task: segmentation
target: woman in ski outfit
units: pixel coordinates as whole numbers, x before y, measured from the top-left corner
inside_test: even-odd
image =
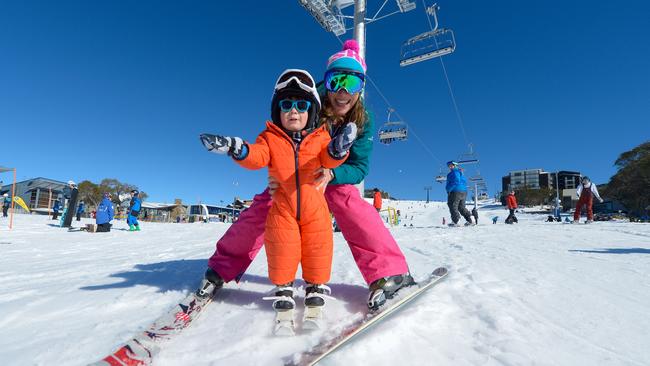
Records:
[[[370,286],[368,307],[378,307],[401,288],[415,283],[408,272],[408,267],[404,256],[374,207],[363,199],[354,185],[363,181],[369,170],[369,160],[373,145],[374,123],[372,116],[366,111],[361,95],[365,82],[366,63],[358,53],[358,44],[354,41],[346,41],[343,50],[329,57],[324,83],[319,91],[323,103],[319,123],[333,130],[350,121],[355,121],[358,128],[358,135],[351,148],[348,159],[336,169],[317,169],[314,173],[317,177],[315,184],[326,185],[325,199],[350,248],[356,263],[364,279]],[[197,292],[201,296],[207,296],[226,282],[240,279],[264,243],[264,226],[272,201],[268,189],[254,197],[253,203],[226,232],[217,243],[215,252],[209,260],[205,278]],[[271,179],[270,186],[275,186]]]

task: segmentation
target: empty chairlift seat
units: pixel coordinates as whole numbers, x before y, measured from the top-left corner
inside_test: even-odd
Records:
[[[442,56],[452,53],[455,49],[455,40],[453,30],[442,28],[426,32],[412,38],[403,43],[401,50],[401,55],[400,66],[404,67],[415,63]]]

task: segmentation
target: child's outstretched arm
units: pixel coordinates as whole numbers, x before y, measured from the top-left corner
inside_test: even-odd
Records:
[[[268,165],[270,160],[270,155],[268,145],[266,140],[262,134],[257,138],[256,143],[252,144],[245,143],[241,138],[207,134],[201,134],[200,137],[202,143],[209,151],[220,154],[227,154],[232,157],[240,165],[249,169],[259,169]]]
[[[264,132],[258,136],[254,144],[244,143],[247,149],[246,154],[239,158],[235,158],[235,161],[240,165],[246,168],[254,170],[268,166],[270,162],[270,151],[267,139],[264,136]]]
[[[353,122],[349,122],[347,125],[337,130],[332,139],[320,155],[322,166],[326,168],[334,168],[342,164],[346,160],[349,155],[349,151],[355,140],[357,135],[357,125]]]

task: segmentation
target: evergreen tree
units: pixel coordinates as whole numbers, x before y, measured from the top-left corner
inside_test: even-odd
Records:
[[[650,205],[650,140],[629,151],[622,153],[616,161],[614,165],[618,168],[618,172],[611,177],[604,192],[606,196],[616,199],[626,206],[631,213],[637,215],[644,215]]]

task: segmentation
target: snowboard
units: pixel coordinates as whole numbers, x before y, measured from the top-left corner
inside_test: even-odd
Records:
[[[390,300],[376,311],[370,312],[364,317],[354,322],[346,327],[337,335],[332,338],[325,338],[318,344],[306,352],[299,355],[295,355],[285,362],[284,366],[309,366],[314,365],[338,349],[351,341],[365,330],[384,319],[388,316],[431,288],[445,278],[448,273],[447,269],[443,267],[439,267],[432,272],[426,279],[413,286],[414,290],[408,291],[408,288],[398,292],[394,298]]]
[[[197,297],[194,293],[191,293],[169,311],[153,322],[144,332],[140,333],[122,345],[116,350],[101,360],[88,366],[142,366],[151,364],[154,356],[158,354],[160,350],[160,342],[168,339],[173,335],[178,333],[189,325],[213,299],[213,297],[201,298]]]
[[[76,209],[78,198],[78,189],[74,187],[71,191],[71,196],[69,200],[68,205],[63,214],[62,218],[61,227],[71,227],[72,220],[76,213]]]

